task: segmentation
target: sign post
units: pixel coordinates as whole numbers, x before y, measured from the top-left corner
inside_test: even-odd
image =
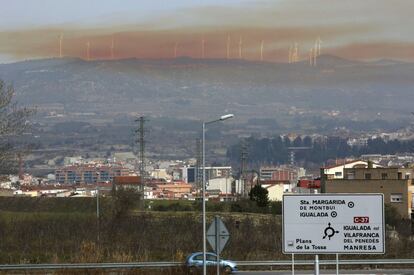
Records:
[[[336,275],[339,275],[339,255],[337,252],[336,257]]]
[[[315,256],[315,275],[320,275],[319,270],[319,256],[317,253]]]
[[[207,239],[209,243],[213,249],[216,253],[217,257],[217,274],[221,273],[220,272],[220,260],[219,256],[221,252],[226,244],[230,236],[228,231],[222,220],[221,220],[219,216],[215,216],[214,220],[210,226],[207,232]]]
[[[385,246],[384,203],[383,194],[320,194],[316,195],[283,195],[283,254],[315,254],[315,274],[319,274],[319,261],[318,254],[385,254]]]

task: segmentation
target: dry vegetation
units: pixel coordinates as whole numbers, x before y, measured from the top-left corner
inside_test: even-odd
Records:
[[[97,219],[93,214],[47,213],[19,213],[2,211],[0,215],[0,263],[49,263],[72,262],[119,262],[142,261],[184,261],[186,255],[192,252],[201,250],[202,246],[201,237],[201,217],[198,213],[144,212],[117,218],[104,216],[101,220],[100,232],[98,241]],[[266,216],[258,214],[226,214],[223,218],[231,234],[231,238],[222,256],[242,260],[262,258],[272,259],[280,257],[280,219],[270,215]],[[209,214],[210,222],[215,214]],[[253,243],[256,248],[252,249]]]
[[[202,228],[200,212],[193,211],[179,212],[165,211],[161,212],[153,211],[123,211],[134,207],[121,199],[103,203],[103,214],[100,221],[99,240],[98,233],[97,219],[93,211],[86,211],[87,207],[79,205],[81,212],[57,212],[52,210],[48,212],[10,211],[0,211],[0,264],[25,263],[70,263],[103,262],[160,261],[183,261],[188,254],[202,249]],[[223,257],[241,261],[246,260],[274,260],[287,259],[291,257],[281,254],[281,219],[280,215],[244,213],[220,213],[208,212],[208,224],[217,213],[222,217],[231,235],[229,242],[223,252]],[[386,246],[387,254],[373,257],[396,258],[414,258],[414,243],[408,229],[409,223],[401,223],[395,228],[400,232],[391,237],[390,230],[387,235]],[[130,270],[126,274],[145,274],[146,271]],[[170,270],[171,274],[179,274],[179,270]],[[0,209],[6,208],[0,198]],[[341,255],[341,258],[356,257]],[[8,205],[19,205],[9,201]],[[20,201],[28,204],[28,199]],[[296,258],[308,258],[305,256],[297,256]],[[69,270],[61,274],[71,274]],[[157,274],[155,269],[150,274]],[[168,274],[165,269],[162,274]]]

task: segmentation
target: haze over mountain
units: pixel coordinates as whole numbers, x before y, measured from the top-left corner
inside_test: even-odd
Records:
[[[367,63],[342,59],[331,55],[323,55],[318,58],[316,68],[304,61],[293,64],[256,62],[239,60],[213,59],[195,59],[183,57],[175,59],[146,60],[142,59],[107,60],[86,61],[74,58],[50,59],[36,60],[0,65],[0,78],[15,86],[17,99],[20,103],[45,107],[58,104],[64,108],[64,112],[96,113],[109,115],[126,113],[182,118],[204,119],[224,113],[235,113],[240,120],[251,118],[278,118],[290,115],[299,116],[323,116],[330,111],[336,112],[349,119],[369,120],[381,115],[381,119],[390,120],[408,115],[412,111],[414,75],[414,64],[387,60]]]

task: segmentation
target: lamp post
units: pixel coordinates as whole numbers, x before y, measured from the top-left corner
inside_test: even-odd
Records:
[[[100,214],[99,211],[99,181],[98,176],[99,178],[99,172],[97,172],[96,175],[97,175],[96,186],[96,198],[97,196],[96,205],[96,214],[98,221],[99,219]]]
[[[206,201],[205,203],[206,197],[206,183],[205,162],[205,135],[206,125],[226,120],[234,117],[234,115],[232,114],[226,114],[215,120],[204,122],[203,121],[202,128],[202,165],[203,169],[202,180],[202,212],[203,234],[203,275],[206,275]],[[217,265],[219,264],[218,262]]]
[[[227,203],[228,199],[227,195],[228,193],[228,189],[227,185],[228,175],[226,177],[226,183],[225,181],[226,185],[225,187],[226,189],[225,200]]]
[[[96,172],[97,177],[96,182],[96,207],[97,225],[97,240],[99,244],[100,238],[100,214],[99,197],[99,181],[101,177],[101,176],[100,172]]]

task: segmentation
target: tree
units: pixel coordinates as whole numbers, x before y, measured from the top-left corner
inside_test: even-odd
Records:
[[[12,143],[13,138],[23,133],[27,129],[29,125],[27,122],[28,118],[34,113],[34,109],[22,107],[19,107],[13,99],[14,93],[14,88],[10,85],[6,85],[4,81],[0,80],[0,174],[6,174],[12,172],[16,165],[16,157],[15,144]]]
[[[139,192],[133,189],[129,188],[118,187],[113,189],[112,192],[113,207],[112,210],[112,217],[116,220],[123,218],[129,214],[131,210],[132,210],[139,204],[141,196],[140,196]]]
[[[257,206],[262,207],[267,207],[269,204],[268,191],[259,184],[256,184],[251,190],[249,193],[250,200],[255,201],[256,201]]]

